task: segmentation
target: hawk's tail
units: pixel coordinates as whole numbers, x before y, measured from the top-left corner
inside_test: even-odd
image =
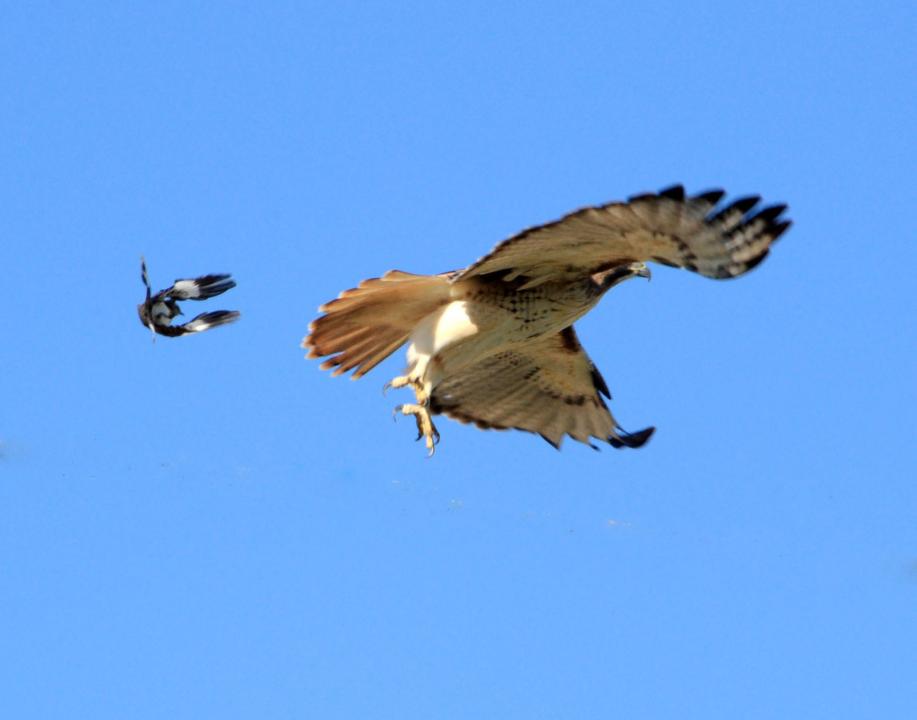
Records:
[[[310,324],[309,333],[302,342],[302,347],[309,350],[308,358],[331,356],[320,365],[322,369],[334,368],[333,375],[338,375],[355,368],[352,379],[361,377],[408,340],[409,335],[419,321],[450,300],[450,282],[444,275],[416,275],[399,271],[390,271],[382,277],[364,280],[358,287],[342,292],[338,298],[320,306],[319,311],[325,313]]]

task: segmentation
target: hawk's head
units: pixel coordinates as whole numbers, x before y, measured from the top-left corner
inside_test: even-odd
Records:
[[[633,262],[631,263],[616,265],[610,268],[597,273],[592,276],[593,280],[596,284],[603,292],[624,281],[636,277],[651,278],[651,272],[644,262]]]

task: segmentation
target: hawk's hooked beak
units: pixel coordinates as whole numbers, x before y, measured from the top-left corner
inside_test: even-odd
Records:
[[[651,278],[651,272],[645,263],[641,262],[636,262],[631,264],[630,268],[634,275],[638,277],[642,277],[648,280],[652,279]]]

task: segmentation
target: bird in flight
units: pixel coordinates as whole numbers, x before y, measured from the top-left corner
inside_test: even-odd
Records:
[[[217,274],[207,275],[192,279],[178,279],[171,286],[152,295],[145,259],[141,256],[141,277],[146,289],[145,301],[137,306],[138,314],[143,325],[147,327],[155,334],[173,337],[204,331],[215,327],[233,322],[239,318],[240,312],[223,310],[207,312],[198,315],[188,322],[178,325],[171,325],[173,318],[183,314],[178,304],[179,300],[204,300],[221,294],[237,285],[229,274]]]
[[[633,277],[650,277],[647,261],[686,269],[711,279],[730,279],[741,275],[758,265],[792,222],[784,218],[785,204],[760,207],[757,195],[720,204],[725,192],[717,190],[689,196],[679,184],[656,193],[636,195],[626,201],[579,209],[552,223],[529,228],[495,246],[492,251],[462,270],[423,276],[395,270],[365,281],[322,306],[302,343],[310,358],[328,357],[320,366],[336,375],[353,370],[352,379],[359,378],[407,342],[407,369],[384,388],[412,388],[416,402],[397,406],[394,412],[412,416],[431,456],[440,437],[431,417],[440,413],[484,429],[517,429],[537,433],[557,449],[566,435],[594,447],[592,437],[617,448],[642,446],[654,432],[653,426],[630,434],[621,428],[604,402],[611,397],[607,384],[580,344],[573,323],[594,307],[609,289]]]

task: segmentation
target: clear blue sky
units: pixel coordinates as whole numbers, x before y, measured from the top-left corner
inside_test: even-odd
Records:
[[[513,3],[111,4],[31,2],[0,10],[0,368],[0,711],[9,718],[917,718],[917,383],[915,61],[913,3]],[[442,419],[439,453],[427,461],[410,419],[391,421],[391,407],[407,395],[379,391],[404,365],[401,352],[360,382],[330,377],[298,347],[317,306],[358,281],[392,268],[432,273],[463,266],[512,233],[573,209],[676,183],[789,203],[795,225],[761,267],[739,281],[719,283],[669,268],[614,290],[580,325],[580,338],[615,392],[613,410],[627,429],[657,424],[657,435],[641,451],[593,451],[569,441],[560,453],[529,434],[484,432]],[[239,287],[202,309],[240,309],[241,322],[200,336],[152,343],[136,317],[141,252],[157,289],[182,276],[232,271]]]

